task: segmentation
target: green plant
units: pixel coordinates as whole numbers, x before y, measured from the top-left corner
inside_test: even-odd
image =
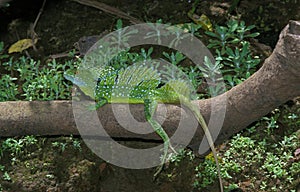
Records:
[[[224,154],[223,161],[222,165],[223,171],[227,177],[227,178],[231,178],[232,173],[233,174],[240,173],[245,170],[245,165],[243,164],[247,164],[247,166],[251,166],[257,162],[258,162],[263,159],[263,154],[265,150],[265,147],[257,144],[256,141],[248,137],[243,136],[239,134],[237,134],[229,143],[230,147]]]
[[[213,63],[209,58],[205,56],[204,61],[204,66],[199,66],[197,67],[201,69],[202,75],[206,80],[208,85],[208,90],[211,96],[212,97],[216,96],[225,91],[224,88],[221,83],[223,79],[222,78],[221,70],[220,70],[222,66],[220,62],[220,61],[217,60],[217,61]]]
[[[253,73],[256,71],[255,69],[257,65],[260,61],[257,56],[252,57],[251,52],[249,46],[250,46],[249,42],[242,42],[242,47],[240,48],[235,47],[235,50],[231,50],[233,49],[229,47],[226,47],[225,53],[228,57],[223,58],[223,64],[229,68],[225,69],[224,72],[228,72],[233,74],[233,76],[243,80],[247,78]]]
[[[225,47],[229,44],[237,43],[238,41],[238,40],[234,38],[234,33],[236,29],[237,26],[235,25],[229,25],[229,28],[225,26],[216,26],[215,28],[215,32],[213,32],[207,31],[206,34],[214,38],[209,40],[210,44],[209,43],[208,48],[221,48],[222,52],[226,51],[225,50]]]
[[[22,140],[12,139],[14,138],[9,138],[5,140],[2,144],[2,148],[7,151],[10,151],[12,156],[19,155],[22,151],[23,145],[24,147],[24,142]]]
[[[214,49],[216,54],[216,62],[211,65],[217,67],[221,70],[224,77],[225,82],[228,84],[229,88],[235,86],[243,81],[256,71],[256,67],[260,62],[259,56],[253,56],[250,48],[250,44],[247,40],[247,38],[257,37],[260,33],[250,33],[250,30],[254,28],[254,25],[250,26],[245,26],[245,22],[241,21],[231,20],[228,21],[226,26],[215,26],[215,31],[213,32],[207,31],[206,34],[210,37],[208,47]],[[213,73],[213,68],[207,68],[212,70],[211,72],[205,71],[208,74]]]
[[[287,171],[285,170],[283,166],[284,166],[284,161],[280,160],[282,159],[278,157],[279,156],[273,154],[269,152],[268,152],[265,160],[263,166],[262,164],[262,168],[266,170],[267,172],[267,176],[275,179],[277,178],[281,178],[287,175]]]
[[[81,145],[81,144],[80,140],[73,140],[73,145],[74,149],[76,149],[80,151],[82,150]]]
[[[300,127],[300,117],[299,115],[295,113],[287,112],[283,117],[282,121],[284,121],[282,122],[288,125],[288,127],[294,128],[292,129],[299,127]],[[299,112],[300,115],[300,107],[297,112]]]
[[[25,97],[25,100],[51,100],[64,99],[69,98],[70,94],[70,86],[64,82],[63,73],[66,69],[66,65],[58,64],[53,59],[52,62],[48,63],[47,67],[44,67],[39,70],[35,70],[39,68],[39,63],[31,60],[28,65],[35,68],[19,68],[21,79],[24,78],[25,82],[22,86],[24,93],[21,95]],[[29,73],[33,74],[30,76],[27,74]],[[67,66],[71,68],[73,66]]]
[[[228,144],[230,146],[223,155],[221,166],[222,177],[231,183],[241,182],[236,180],[234,176],[238,174],[242,175],[246,179],[253,178],[253,186],[257,179],[261,181],[257,188],[268,191],[276,191],[284,189],[293,189],[293,186],[299,174],[299,162],[294,162],[293,152],[300,146],[300,142],[295,134],[287,135],[283,137],[280,141],[274,143],[274,140],[269,140],[266,138],[258,141],[251,138],[260,138],[261,132],[256,132],[252,130],[250,136],[242,136],[249,134],[249,130],[238,134],[231,139]],[[265,123],[258,122],[254,127],[263,126],[268,127],[271,122]],[[257,168],[256,174],[252,172],[253,167]],[[258,172],[261,177],[254,179],[257,175]],[[280,180],[275,185],[274,180]],[[278,111],[271,115],[277,115]],[[270,121],[270,119],[262,121]],[[266,131],[264,134],[268,134]]]
[[[63,77],[63,72],[68,69],[73,70],[77,65],[77,61],[70,60],[65,62],[64,64],[58,63],[54,60],[48,63],[44,66],[41,66],[41,63],[32,59],[29,59],[23,56],[18,59],[3,57],[0,58],[1,64],[4,68],[9,74],[2,75],[0,81],[0,101],[16,100],[21,99],[32,101],[33,100],[47,100],[62,99],[66,99],[70,97],[70,91],[71,87],[70,84],[66,83]]]
[[[9,57],[9,55],[5,54],[4,51],[4,43],[2,42],[0,42],[0,60],[5,59]]]
[[[3,180],[7,181],[11,181],[11,178],[9,174],[7,174],[9,173],[5,171],[3,175]]]
[[[296,141],[298,140],[297,136],[292,134],[293,135],[288,136],[284,136],[282,141],[279,142],[279,146],[281,147],[276,146],[277,151],[280,152],[284,151],[285,152],[290,152],[290,153],[294,150],[295,150],[297,146],[300,143]]]
[[[277,121],[280,115],[280,111],[277,109],[272,112],[270,117],[269,117],[266,116],[261,119],[266,123],[266,127],[265,131],[268,135],[272,135],[274,131],[274,129],[278,129],[279,125],[278,127]]]
[[[170,54],[166,52],[163,52],[163,55],[170,61],[172,65],[176,66],[180,65],[178,64],[185,59],[185,56],[181,53],[177,51],[175,53],[173,52]]]
[[[245,42],[246,38],[251,38],[255,37],[259,35],[260,34],[256,32],[254,33],[249,33],[251,29],[252,29],[256,26],[252,25],[250,26],[246,26],[244,21],[230,20],[226,23],[226,26],[220,26],[216,25],[215,27],[215,31],[214,32],[206,31],[206,34],[213,38],[208,41],[210,42],[208,46],[210,48],[221,48],[221,54],[225,53],[225,48],[232,45],[237,45],[240,43]]]
[[[1,149],[2,149],[2,153],[6,151],[10,152],[10,154],[13,158],[14,157],[21,154],[21,153],[25,152],[27,147],[37,144],[37,139],[33,136],[28,136],[30,135],[17,139],[13,138],[8,138],[2,142]]]
[[[8,152],[11,163],[12,164],[14,164],[18,162],[19,160],[18,158],[23,154],[27,153],[27,149],[28,150],[30,146],[33,146],[37,144],[37,139],[33,136],[26,136],[18,139],[14,138],[8,138],[3,141],[2,142],[0,148],[0,160],[6,152],[7,154]],[[0,171],[5,173],[7,174],[4,169],[4,166],[0,165]],[[6,175],[5,178],[7,179],[9,175]]]
[[[194,181],[193,186],[196,188],[205,188],[215,182],[217,178],[217,170],[216,165],[213,159],[208,159],[206,158],[204,162],[199,164],[195,169],[196,173],[195,175],[197,179]]]
[[[72,145],[72,147],[76,150],[81,151],[82,150],[81,146],[81,142],[78,138],[74,138],[72,135],[68,138],[69,140],[69,141]]]
[[[63,77],[63,72],[67,69],[72,69],[76,68],[78,61],[70,59],[63,64],[55,62],[56,60],[46,63],[43,67],[40,62],[32,59],[27,58],[23,56],[17,59],[4,54],[3,48],[4,46],[3,42],[0,42],[0,67],[3,67],[8,73],[1,75],[0,82],[0,101],[16,100],[20,99],[27,100],[45,100],[62,99],[66,99],[70,97],[70,91],[71,87],[70,84],[66,83]]]
[[[38,141],[36,137],[32,135],[28,135],[26,136],[22,139],[26,147],[27,146],[33,145],[37,144],[37,140]]]
[[[185,67],[182,69],[183,71],[187,76],[189,80],[193,86],[196,91],[199,86],[200,86],[203,81],[200,74],[201,74],[201,72],[197,66],[188,66],[190,67]],[[199,99],[200,97],[201,96],[197,96],[197,98],[191,98],[194,99]]]
[[[294,163],[293,163],[289,169],[289,173],[290,172],[292,176],[294,176],[298,175],[299,177],[300,163],[300,162],[296,162]]]
[[[73,149],[80,151],[82,150],[81,145],[81,144],[80,140],[75,138],[71,135],[70,137],[64,138],[63,137],[63,141],[56,141],[52,143],[52,145],[54,148],[58,148],[61,152],[64,152],[69,146],[73,147]]]
[[[177,154],[175,153],[173,153],[170,157],[170,162],[175,164],[175,166],[178,166],[181,161],[185,158],[188,157],[189,160],[191,161],[195,159],[195,156],[193,152],[189,150],[185,149],[180,149]]]
[[[17,79],[18,78],[14,78],[9,75],[5,74],[6,75],[2,75],[0,81],[0,102],[3,101],[9,101],[18,99],[16,97],[18,94],[18,85],[14,83]]]
[[[4,171],[5,167],[6,166],[0,165],[0,171]],[[1,156],[2,156],[2,155],[1,154]]]
[[[225,191],[229,192],[234,191],[236,190],[234,189],[239,189],[239,186],[236,184],[229,184],[229,186],[225,188],[227,189]]]
[[[265,190],[268,186],[266,182],[267,181],[262,181],[260,185],[260,189],[263,190]]]
[[[53,142],[52,145],[53,147],[58,148],[59,148],[61,152],[64,152],[66,148],[67,144],[66,142],[61,142],[55,141],[57,142]]]

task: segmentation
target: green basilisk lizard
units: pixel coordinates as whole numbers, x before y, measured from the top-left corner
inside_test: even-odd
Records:
[[[206,123],[198,108],[194,105],[192,103],[190,99],[191,89],[187,81],[180,79],[166,81],[162,87],[160,75],[156,69],[145,65],[132,65],[118,70],[110,66],[106,66],[101,68],[95,68],[97,67],[79,69],[79,74],[75,75],[66,73],[64,75],[65,78],[71,81],[80,88],[83,93],[96,101],[96,109],[108,103],[119,103],[144,104],[145,115],[146,119],[156,132],[162,139],[164,143],[164,153],[162,159],[162,164],[154,176],[155,177],[162,171],[163,165],[166,162],[169,146],[172,150],[168,135],[157,121],[152,118],[159,103],[182,104],[192,111],[192,112],[203,129],[213,154],[217,167],[221,191],[223,191],[222,180],[220,174],[220,170],[216,151],[214,145],[214,143]]]

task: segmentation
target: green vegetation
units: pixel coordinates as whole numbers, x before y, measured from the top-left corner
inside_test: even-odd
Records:
[[[37,165],[31,164],[25,160],[32,158],[37,158],[41,155],[37,153],[42,151],[45,144],[45,138],[38,138],[34,136],[24,136],[19,138],[10,138],[2,139],[0,143],[0,161],[9,160],[11,165],[25,164],[26,168],[31,169],[31,172],[35,172],[42,168]],[[81,140],[78,138],[74,138],[72,135],[68,137],[62,137],[58,140],[52,142],[52,146],[54,150],[58,151],[59,153],[63,153],[66,149],[81,152],[82,148],[81,147]],[[8,181],[12,181],[10,174],[7,172],[11,169],[9,167],[10,165],[6,163],[6,167],[0,163],[0,176],[1,176],[0,180]],[[49,162],[42,163],[46,166]],[[1,188],[1,183],[0,186],[0,191],[2,191]]]
[[[71,135],[70,137],[65,139],[66,140],[62,142],[56,141],[52,143],[52,146],[62,152],[64,152],[68,146],[69,147],[70,147],[76,150],[80,151],[82,150],[81,147],[81,141],[79,139],[75,138]]]
[[[66,99],[70,98],[70,93],[71,85],[64,81],[63,73],[68,69],[72,69],[76,68],[78,61],[72,59],[62,64],[57,63],[55,59],[43,66],[42,66],[40,61],[36,61],[32,59],[27,58],[23,56],[17,59],[10,57],[4,53],[3,46],[3,42],[0,45],[0,66],[4,69],[7,74],[1,74],[0,83],[0,101],[21,100],[26,100],[30,101],[35,100],[51,100]]]
[[[1,142],[0,145],[0,160],[2,160],[6,158],[10,158],[11,164],[15,164],[19,162],[19,157],[22,157],[22,155],[30,155],[29,151],[31,147],[33,147],[37,145],[37,139],[33,136],[25,136],[25,137],[17,139],[13,138],[8,138]],[[4,165],[0,164],[0,174],[2,171],[2,179],[5,181],[11,181],[10,175],[9,174],[6,170]],[[1,183],[0,186],[0,191],[2,191],[1,188]]]
[[[294,152],[300,145],[300,141],[295,132],[299,127],[300,118],[295,114],[286,114],[286,111],[283,111],[282,121],[288,121],[288,124],[298,126],[288,126],[288,133],[285,135],[276,137],[270,129],[270,127],[278,127],[274,119],[274,115],[270,117],[265,117],[253,126],[248,128],[244,131],[236,135],[229,141],[220,161],[221,167],[221,171],[223,178],[231,185],[228,185],[228,190],[234,186],[239,186],[236,184],[242,180],[248,180],[253,187],[252,190],[278,191],[290,189],[292,192],[295,187],[299,178],[299,170],[300,162],[295,161],[297,157],[294,156]],[[211,157],[207,156],[204,162],[197,166],[195,170],[197,178],[194,183],[195,187],[200,188],[209,186],[212,182],[216,180],[216,176],[211,174],[212,172],[216,172],[216,168]],[[267,136],[262,139],[262,135],[267,135]],[[237,175],[243,176],[238,178]],[[262,182],[258,183],[257,184],[257,180]],[[262,133],[258,131],[262,129]]]
[[[240,83],[246,79],[252,74],[256,71],[256,68],[260,61],[259,57],[254,55],[251,51],[250,45],[249,38],[255,37],[259,35],[259,33],[252,33],[249,31],[255,27],[253,26],[245,26],[245,22],[241,21],[231,20],[227,22],[226,26],[216,26],[214,32],[207,31],[206,34],[212,38],[209,41],[208,47],[213,49],[215,52],[216,63],[212,64],[208,62],[206,62],[207,69],[211,69],[206,72],[206,69],[204,74],[208,74],[212,77],[214,76],[208,73],[212,72],[216,69],[221,69],[223,77],[227,84],[228,88],[230,88]],[[219,80],[213,79],[213,82]]]
[[[247,187],[252,186],[252,190],[274,191],[287,190],[294,191],[299,180],[300,163],[296,159],[294,152],[300,146],[299,137],[296,133],[300,126],[300,109],[291,110],[285,106],[275,110],[252,126],[231,138],[220,151],[219,159],[222,177],[226,182],[226,191],[242,186],[239,182],[248,181]],[[206,31],[203,37],[209,38],[208,46],[213,52],[216,60],[215,64],[207,59],[202,67],[183,65],[186,60],[185,56],[178,52],[166,51],[162,53],[163,57],[173,65],[178,67],[186,74],[195,90],[204,82],[204,78],[208,78],[216,84],[205,89],[206,93],[198,93],[197,98],[205,98],[219,94],[223,89],[217,85],[222,80],[218,76],[218,69],[220,69],[226,84],[226,90],[242,82],[257,70],[257,66],[260,62],[259,58],[252,52],[249,38],[255,37],[259,34],[250,31],[255,26],[246,26],[244,22],[232,20],[227,22],[225,26],[215,26],[212,32]],[[4,45],[0,41],[0,66],[2,71],[0,78],[0,101],[27,100],[39,100],[70,99],[71,84],[64,79],[63,74],[66,70],[73,73],[81,60],[71,57],[68,61],[60,62],[53,60],[44,65],[40,62],[24,57],[14,58],[4,53]],[[189,162],[197,162],[194,169],[194,180],[193,185],[196,189],[203,190],[215,182],[217,178],[216,168],[214,159],[209,155],[200,163],[193,153],[183,149],[179,154],[170,157],[170,162],[176,167],[180,166],[183,159],[187,158]],[[18,157],[26,152],[28,148],[38,146],[38,139],[33,136],[28,136],[21,138],[8,138],[2,141],[0,149],[0,160],[8,156],[12,164],[18,162]],[[118,69],[126,67],[136,62],[151,58],[153,54],[153,47],[136,52],[129,50],[122,52],[113,59],[112,66]],[[81,141],[71,137],[65,141],[52,143],[53,148],[61,152],[71,148],[81,151]],[[0,170],[3,180],[10,181],[10,177],[4,166],[0,164]],[[277,134],[280,124],[285,127],[285,133]],[[170,75],[171,71],[165,70],[166,75]],[[166,177],[172,179],[173,172]],[[118,21],[118,27],[123,25]],[[168,168],[166,172],[172,171]],[[196,29],[201,28],[196,25]],[[252,171],[257,169],[257,172]]]

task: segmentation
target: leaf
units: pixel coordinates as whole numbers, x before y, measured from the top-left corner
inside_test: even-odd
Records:
[[[215,33],[208,31],[207,31],[204,33],[212,37],[219,38],[219,36]]]
[[[11,53],[18,52],[22,52],[24,50],[28,49],[28,48],[33,46],[35,43],[36,45],[37,39],[31,40],[33,39],[22,39],[18,41],[12,45],[10,47],[8,51],[9,55]]]
[[[261,34],[258,32],[254,32],[256,33],[253,33],[245,35],[245,37],[248,37],[253,38],[259,36]]]
[[[188,15],[190,18],[191,19],[197,24],[201,25],[203,28],[204,29],[207,31],[213,31],[212,23],[211,22],[209,18],[204,14],[203,14],[199,17],[198,15],[189,13]]]

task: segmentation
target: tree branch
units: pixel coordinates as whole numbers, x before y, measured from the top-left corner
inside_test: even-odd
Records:
[[[261,69],[244,82],[225,93],[216,97],[210,99],[195,101],[195,104],[198,104],[203,115],[209,124],[212,132],[218,125],[218,116],[216,116],[221,110],[226,110],[225,117],[220,134],[212,136],[218,137],[217,143],[220,143],[268,113],[279,105],[300,95],[300,22],[294,21],[290,21],[289,25],[286,26],[281,33],[276,47],[270,57],[266,59]],[[0,136],[4,137],[26,135],[75,135],[79,134],[75,123],[71,101],[13,101],[0,103]],[[127,110],[125,104],[114,104],[114,108],[118,111],[118,119],[124,120],[121,126],[115,118],[115,114],[112,109],[112,105],[106,105],[98,110],[98,116],[102,125],[110,136],[114,137],[125,138],[160,139],[155,133],[147,134],[136,134],[122,128],[129,126],[137,130],[146,129],[151,130],[151,127],[146,123],[133,124],[126,119],[133,117],[140,122],[145,122],[143,105],[130,105],[130,111]],[[168,134],[173,135],[180,120],[188,124],[193,121],[192,115],[178,106],[172,105],[159,105],[156,113],[158,120],[166,118],[163,125]],[[204,135],[202,130],[199,126],[191,144],[194,146],[199,143]],[[81,118],[83,122],[91,122],[94,120],[85,114],[81,116],[77,116],[77,120]],[[215,106],[212,114],[211,103]],[[187,131],[189,130],[189,126],[187,126]],[[210,117],[214,117],[213,121]]]

